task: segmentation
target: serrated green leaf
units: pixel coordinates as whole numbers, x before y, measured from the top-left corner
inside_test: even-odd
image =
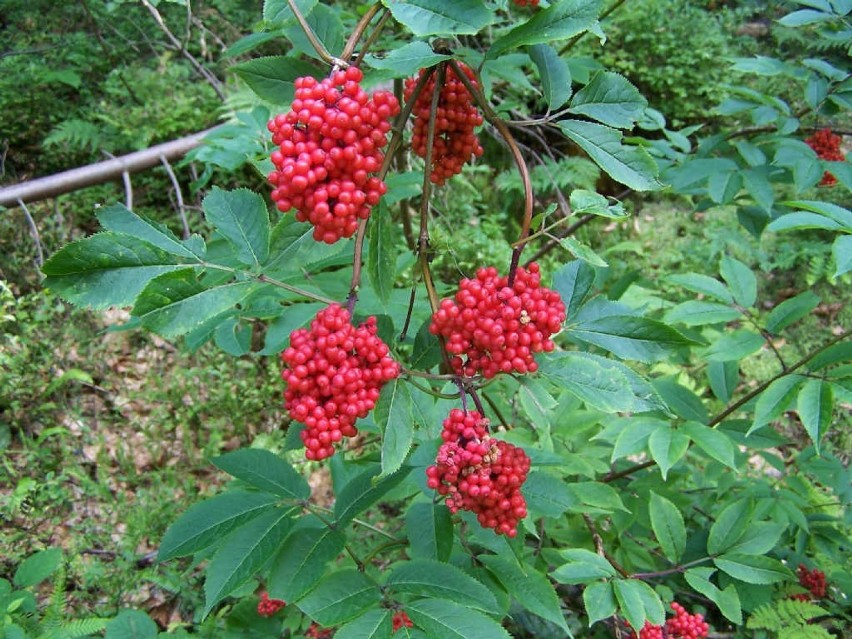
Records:
[[[406,611],[416,626],[423,629],[429,637],[445,639],[511,639],[505,629],[495,621],[478,611],[467,608],[452,601],[439,599],[423,599],[410,603],[406,607]]]
[[[647,105],[647,101],[634,86],[623,76],[617,73],[606,71],[599,71],[593,76],[589,83],[573,96],[569,112],[589,117],[611,127],[628,129],[633,127],[636,121],[641,118]]]
[[[707,550],[709,554],[714,555],[721,554],[730,548],[741,539],[750,523],[753,506],[749,500],[742,499],[726,506],[717,517],[710,529],[707,544]]]
[[[488,612],[497,612],[497,602],[489,589],[453,565],[426,559],[415,559],[398,563],[388,574],[384,584],[386,588],[395,592],[433,598],[445,598],[465,606],[479,609]]]
[[[792,573],[781,562],[765,556],[738,554],[733,553],[714,558],[715,565],[733,578],[752,584],[769,584],[787,580],[792,578]]]
[[[754,305],[757,295],[757,280],[753,272],[747,265],[740,261],[725,254],[721,259],[720,264],[720,273],[732,292],[735,301],[743,307],[748,308]]]
[[[733,321],[741,318],[742,314],[739,310],[723,304],[713,302],[693,301],[687,301],[676,306],[667,312],[664,320],[668,323],[682,323],[688,326],[698,326]]]
[[[148,615],[141,611],[129,609],[125,609],[120,611],[116,617],[108,622],[105,627],[105,639],[154,639],[158,636],[159,632],[157,625]]]
[[[538,70],[542,86],[542,92],[549,109],[553,110],[557,109],[567,102],[571,95],[572,89],[572,81],[569,67],[552,46],[545,44],[536,44],[527,48],[527,52]]]
[[[339,525],[345,525],[361,512],[370,506],[400,483],[407,475],[412,470],[406,466],[392,475],[379,479],[380,469],[377,465],[366,470],[349,481],[346,486],[337,496],[334,508],[336,518]]]
[[[560,245],[567,250],[576,258],[585,261],[594,266],[603,267],[607,267],[608,263],[595,252],[592,248],[573,237],[564,237],[559,240]]]
[[[617,605],[613,588],[612,582],[602,582],[589,585],[584,589],[583,596],[584,604],[589,620],[590,626],[597,622],[615,615]]]
[[[553,283],[554,288],[559,294],[567,310],[567,316],[569,321],[577,314],[591,290],[595,280],[595,271],[589,264],[581,260],[574,260],[567,264],[554,274]]]
[[[637,191],[657,190],[661,186],[656,178],[658,170],[656,163],[646,150],[640,147],[622,145],[622,134],[618,130],[599,124],[575,120],[562,120],[556,123],[564,134],[582,148],[594,162],[615,180]],[[561,6],[564,2],[553,6]]]
[[[820,298],[810,291],[806,291],[798,295],[781,303],[772,310],[766,320],[766,329],[772,333],[776,333],[801,319],[810,313],[820,303]]]
[[[527,610],[557,625],[566,633],[570,635],[560,604],[560,600],[553,586],[546,576],[527,564],[519,565],[516,561],[496,555],[481,555],[477,558],[488,567],[494,575],[506,589],[511,597]]]
[[[393,227],[389,209],[380,202],[370,217],[370,247],[367,259],[367,273],[373,288],[382,304],[387,305],[392,291],[394,282],[397,252],[394,240]]]
[[[416,36],[463,34],[476,34],[494,20],[494,14],[479,0],[457,0],[451,3],[440,0],[383,0],[384,5],[389,8],[395,20],[407,27]]]
[[[667,354],[669,348],[694,344],[695,342],[673,328],[662,322],[643,317],[624,315],[610,315],[578,321],[565,329],[566,335],[603,348],[624,359],[633,359],[645,362],[650,362],[661,358]]]
[[[391,72],[391,76],[395,78],[405,78],[415,75],[421,69],[432,67],[445,60],[449,60],[451,56],[435,53],[429,44],[423,41],[415,41],[394,49],[381,59],[369,54],[364,58],[371,67]],[[422,179],[418,181],[422,184]]]
[[[831,384],[819,379],[809,379],[804,384],[799,392],[797,400],[797,412],[807,433],[811,439],[818,454],[820,447],[820,440],[830,426],[834,402],[833,392]]]
[[[707,374],[710,387],[716,397],[724,403],[728,403],[732,397],[738,383],[739,375],[739,369],[738,362],[734,361],[729,361],[725,362],[709,362],[707,368]]]
[[[605,197],[593,191],[582,189],[574,189],[569,196],[569,201],[574,215],[592,214],[613,219],[623,219],[628,215],[625,211],[623,205],[617,201],[613,204]]]
[[[709,412],[699,397],[689,389],[671,378],[667,377],[654,379],[651,383],[674,414],[686,420],[690,420],[705,424],[709,421]]]
[[[649,511],[651,526],[665,556],[673,563],[677,563],[682,556],[686,546],[686,531],[683,519],[679,509],[669,500],[652,491],[650,494]]]
[[[431,559],[443,562],[448,560],[453,546],[454,532],[449,509],[444,504],[431,502],[416,502],[409,507],[405,519],[409,543],[409,554],[414,559]]]
[[[374,413],[376,422],[383,431],[382,446],[382,472],[380,477],[385,477],[394,473],[401,467],[411,448],[413,440],[414,425],[412,413],[412,402],[407,383],[400,379],[396,379],[384,386],[376,404]]]
[[[799,388],[805,380],[803,376],[792,374],[780,378],[771,383],[759,396],[755,405],[753,422],[746,435],[749,435],[780,416],[783,412],[789,408]]]
[[[753,522],[746,529],[745,533],[732,545],[724,550],[728,553],[764,555],[774,549],[787,527],[786,524],[766,522]]]
[[[262,14],[263,20],[271,23],[292,22],[296,20],[288,1],[289,0],[264,0]],[[314,8],[318,4],[318,0],[295,0],[295,4],[303,16],[309,16]]]
[[[265,492],[231,491],[203,501],[190,507],[183,515],[168,528],[160,544],[158,557],[159,561],[166,561],[172,558],[189,555],[202,550],[223,538],[238,527],[253,518],[261,515],[275,507],[275,496]]]
[[[304,500],[310,496],[310,488],[304,478],[298,473],[282,458],[269,451],[261,449],[239,449],[213,459],[212,463],[225,472],[259,489],[279,496],[296,500]]]
[[[376,607],[381,599],[381,593],[377,585],[365,574],[353,569],[348,569],[329,574],[323,578],[311,592],[297,603],[301,611],[323,626],[334,626],[348,621],[360,615],[366,610]]]
[[[723,615],[732,622],[738,625],[742,624],[742,612],[738,593],[734,584],[730,584],[722,591],[709,581],[710,577],[717,571],[713,568],[691,568],[684,573],[685,579],[690,586],[698,592],[716,603]]]
[[[269,258],[269,217],[265,202],[259,195],[247,189],[239,189],[227,191],[214,187],[212,191],[205,197],[202,204],[206,219],[225,237],[235,250],[235,257],[244,264],[257,268]]]
[[[665,280],[684,287],[691,291],[712,297],[724,303],[734,303],[734,298],[731,292],[725,284],[714,278],[709,276],[696,273],[686,273],[667,276]]]
[[[204,256],[195,253],[190,247],[179,240],[168,228],[163,225],[131,211],[120,203],[100,209],[97,214],[97,218],[104,230],[129,235],[135,237],[169,253],[195,261]]]
[[[659,595],[649,586],[645,583],[636,579],[615,579],[612,583],[616,598],[623,614],[633,628],[642,628],[647,618],[653,625],[661,625],[665,619],[665,615]]]
[[[350,621],[336,631],[334,635],[335,639],[391,639],[392,633],[392,618],[391,611],[384,609],[369,610],[358,617]]]
[[[608,561],[602,556],[584,549],[569,549],[559,554],[569,562],[557,568],[551,573],[553,579],[560,583],[571,584],[584,584],[598,579],[616,576],[616,571]]]
[[[334,55],[343,50],[344,42],[344,29],[338,13],[329,6],[318,3],[305,18],[316,39],[324,45],[327,51]],[[302,26],[296,22],[286,27],[284,31],[285,36],[292,46],[293,50],[321,61],[321,57],[309,40]]]
[[[558,517],[579,502],[565,483],[552,475],[541,471],[531,471],[521,488],[530,511],[549,517]]]
[[[682,458],[689,446],[690,440],[688,436],[675,430],[668,424],[664,424],[652,432],[648,439],[648,450],[660,469],[663,480],[666,480],[668,471]]]
[[[836,269],[833,277],[837,278],[852,270],[852,235],[842,235],[835,239],[832,249],[835,261]]]
[[[21,563],[16,570],[13,579],[14,585],[19,588],[29,588],[37,585],[48,578],[61,566],[63,559],[62,549],[58,548],[49,548],[30,556]]]
[[[649,436],[661,426],[668,426],[668,423],[654,418],[647,417],[627,418],[630,422],[628,426],[622,429],[615,441],[610,460],[611,463],[621,458],[640,453],[646,448]]]
[[[495,40],[486,56],[494,58],[504,51],[519,46],[548,43],[557,40],[566,39],[589,30],[599,29],[597,19],[600,12],[601,4],[600,0],[565,0],[552,4],[547,8],[539,11],[532,17],[514,28],[505,35]]]
[[[251,520],[231,533],[212,558],[207,566],[205,584],[205,606],[203,617],[207,615],[217,603],[248,581],[264,566],[268,563],[273,554],[290,530],[293,520],[289,509],[277,509],[263,514]]]
[[[294,83],[298,77],[309,76],[316,77],[321,74],[313,64],[288,56],[269,56],[257,58],[232,66],[231,70],[237,73],[259,97],[272,103],[283,105],[288,104],[292,101],[295,92]]]
[[[617,510],[630,512],[624,505],[617,491],[610,485],[598,482],[579,482],[568,485],[569,489],[573,494],[576,500],[583,505],[573,509],[585,513],[590,512],[590,509],[597,509],[601,512],[613,512]]]
[[[734,446],[729,436],[722,431],[708,427],[697,422],[687,422],[681,426],[681,431],[690,437],[693,441],[704,453],[723,464],[731,468],[735,468]]]
[[[764,337],[747,329],[739,329],[723,336],[704,350],[701,355],[706,361],[733,361],[740,360],[760,350],[764,343]]]

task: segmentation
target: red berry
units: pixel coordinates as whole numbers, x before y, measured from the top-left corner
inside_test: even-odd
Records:
[[[447,68],[444,85],[440,89],[437,108],[430,180],[435,184],[442,185],[450,177],[461,172],[464,164],[474,156],[482,156],[483,150],[473,130],[484,122],[467,89],[452,68]],[[436,79],[434,75],[426,84],[420,93],[414,106],[412,151],[425,159],[432,98],[436,89]],[[422,69],[417,77],[407,79],[404,93],[406,101],[410,98],[416,85],[426,71]],[[473,71],[463,64],[458,64],[473,87],[478,87]]]
[[[344,436],[351,437],[358,433],[354,425],[358,418],[366,416],[374,407],[383,385],[399,375],[400,367],[391,357],[387,346],[378,336],[375,316],[356,328],[351,324],[349,312],[337,304],[332,304],[318,313],[308,328],[298,329],[290,334],[290,346],[280,355],[285,365],[282,376],[288,386],[285,392],[285,406],[294,420],[307,425],[300,434],[306,447],[306,458],[313,460],[321,460],[334,454],[334,447]]]
[[[433,314],[430,332],[443,336],[456,374],[471,376],[478,373],[489,379],[501,372],[516,372],[522,374],[537,370],[534,354],[543,351],[551,351],[555,347],[550,337],[559,331],[566,316],[566,308],[557,292],[541,287],[538,265],[532,262],[528,269],[518,268],[512,288],[508,286],[508,277],[499,277],[495,267],[478,269],[475,279],[463,279],[454,298],[442,300],[438,310]]]
[[[260,600],[257,607],[257,611],[258,615],[265,617],[273,616],[277,611],[286,606],[285,601],[278,599],[270,599],[267,592],[262,592]]]
[[[267,178],[274,187],[271,196],[283,213],[295,207],[297,220],[310,222],[314,227],[315,240],[330,243],[354,235],[360,219],[366,219],[386,187],[378,178],[367,179],[368,174],[378,171],[384,158],[381,148],[387,144],[387,135],[391,127],[389,119],[399,113],[399,103],[391,92],[379,91],[370,96],[359,85],[363,75],[359,69],[351,67],[321,81],[311,77],[298,78],[295,82],[295,97],[287,114],[278,115],[269,121],[268,128],[278,149],[271,154],[271,159],[276,168]]]
[[[805,139],[805,143],[813,149],[819,158],[828,161],[832,161],[841,162],[845,160],[845,156],[841,150],[842,137],[832,133],[830,129],[826,128],[817,131],[810,137]],[[821,180],[818,186],[831,186],[837,183],[837,179],[832,173],[825,171]]]
[[[514,4],[520,7],[526,7],[528,6],[533,7],[537,7],[539,3],[539,0],[513,0]]]
[[[709,625],[703,620],[703,616],[699,614],[690,615],[678,602],[674,602],[670,605],[675,612],[676,616],[666,621],[665,627],[669,637],[676,639],[699,639],[707,636],[709,631]]]
[[[333,636],[335,632],[334,629],[328,628],[322,628],[316,623],[312,623],[311,625],[305,633],[305,637],[312,639],[328,639]]]
[[[819,599],[825,597],[827,589],[827,584],[824,572],[818,569],[809,570],[801,563],[797,569],[797,573],[800,585],[809,590],[813,598]]]
[[[446,504],[453,513],[463,509],[473,512],[482,526],[494,529],[495,533],[515,537],[517,533],[517,523],[527,515],[526,504],[521,489],[530,468],[530,461],[523,450],[507,442],[493,439],[488,434],[488,421],[475,411],[467,412],[455,408],[443,423],[442,440],[436,459],[436,465],[427,468],[427,485],[447,497]]]
[[[414,625],[411,619],[410,619],[405,611],[398,611],[393,614],[392,621],[392,629],[395,634],[398,630],[403,627],[413,627]]]

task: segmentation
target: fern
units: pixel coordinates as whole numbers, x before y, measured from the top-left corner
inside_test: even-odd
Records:
[[[816,624],[801,626],[784,629],[779,633],[778,639],[835,639],[833,635],[827,631],[824,627]]]
[[[51,594],[49,603],[44,613],[41,625],[42,634],[60,628],[66,609],[65,592],[66,574],[64,565],[60,565],[55,574],[53,585],[53,590]]]
[[[810,624],[811,619],[827,614],[824,609],[814,603],[790,599],[783,599],[773,603],[764,605],[755,610],[747,622],[747,629],[765,629],[777,634],[779,639],[823,639],[831,636],[825,629],[815,624]]]
[[[538,193],[545,194],[551,194],[556,190],[563,191],[577,189],[583,189],[594,190],[596,182],[600,175],[600,171],[597,166],[586,158],[578,157],[564,157],[556,161],[548,159],[542,164],[532,167],[531,178],[534,190]],[[503,172],[499,175],[495,182],[498,189],[517,193],[520,196],[523,192],[523,186],[520,178],[515,169]]]
[[[92,617],[92,618],[81,619],[64,622],[61,626],[50,631],[42,636],[41,639],[83,639],[104,630],[107,624],[108,619]]]
[[[48,135],[44,140],[45,147],[64,146],[73,150],[86,151],[95,151],[103,147],[107,139],[103,132],[103,127],[88,121],[77,119],[69,119],[58,124]]]

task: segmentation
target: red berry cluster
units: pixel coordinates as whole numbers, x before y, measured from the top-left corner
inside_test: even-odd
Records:
[[[827,589],[827,584],[824,572],[818,569],[809,570],[801,563],[797,569],[797,573],[800,585],[809,590],[811,594],[815,599],[819,599],[825,597]]]
[[[464,164],[474,156],[482,156],[483,150],[473,129],[482,124],[483,120],[472,100],[472,96],[452,68],[447,68],[444,85],[440,90],[437,107],[430,180],[437,185],[443,185],[447,179],[461,172]],[[412,149],[419,157],[426,157],[431,104],[436,85],[436,79],[434,74],[419,94],[413,110],[414,118]],[[406,101],[410,98],[418,81],[426,71],[422,69],[418,77],[407,79],[404,93]],[[460,63],[460,67],[473,86],[478,86],[472,70]]]
[[[359,218],[367,218],[373,205],[377,204],[386,187],[381,180],[369,175],[378,171],[384,158],[381,148],[387,144],[387,134],[391,127],[389,119],[400,111],[398,101],[391,92],[379,91],[370,96],[359,86],[363,76],[359,69],[351,67],[321,81],[311,77],[298,78],[295,82],[295,98],[288,113],[276,116],[267,125],[278,148],[270,157],[277,169],[267,176],[273,186],[272,197],[281,212],[296,208],[296,218],[300,221],[308,221],[315,227],[313,235],[317,241],[333,243],[342,237],[351,237],[356,231]]]
[[[680,604],[674,602],[670,605],[676,613],[674,617],[667,620],[664,627],[650,624],[647,620],[638,635],[634,631],[633,635],[639,639],[699,639],[708,636],[709,626],[704,620],[701,614],[690,615]]]
[[[392,621],[392,629],[394,633],[403,627],[413,627],[414,625],[412,620],[410,619],[405,611],[398,611],[393,614]]]
[[[842,138],[834,133],[829,128],[816,131],[811,137],[805,139],[805,143],[813,149],[819,158],[828,161],[834,161],[841,162],[845,160],[845,156],[840,149]],[[831,186],[837,183],[836,177],[828,171],[825,171],[819,186]]]
[[[257,607],[257,614],[263,617],[271,617],[282,608],[286,606],[285,601],[278,599],[270,599],[267,592],[262,592],[260,600]]]
[[[499,277],[496,269],[492,267],[479,269],[475,279],[462,279],[455,298],[442,300],[438,311],[433,314],[430,332],[445,337],[446,349],[452,356],[451,362],[456,374],[470,376],[480,372],[487,379],[500,372],[516,372],[520,374],[537,371],[534,353],[553,350],[554,344],[550,337],[559,330],[566,316],[566,308],[557,292],[540,287],[539,265],[533,263],[526,269],[518,267],[513,285],[508,287],[508,277]]]
[[[334,636],[335,631],[331,628],[322,628],[316,623],[312,623],[306,632],[305,637],[312,639],[328,639]]]
[[[285,406],[293,419],[307,426],[300,434],[306,447],[306,458],[313,460],[320,460],[335,454],[333,445],[345,436],[351,437],[357,434],[354,424],[358,418],[366,416],[373,408],[383,385],[399,375],[400,367],[390,356],[388,346],[378,337],[375,317],[371,317],[357,328],[351,324],[349,312],[338,304],[332,304],[318,313],[308,328],[297,329],[290,336],[290,345],[281,355],[286,366],[281,375],[288,385],[285,394]]]
[[[514,4],[520,7],[537,7],[539,3],[539,0],[513,0]]]
[[[483,527],[494,529],[496,533],[516,537],[517,523],[527,515],[526,503],[520,490],[530,468],[530,460],[522,449],[507,442],[491,439],[487,432],[488,421],[475,411],[467,412],[454,408],[443,423],[442,444],[437,454],[436,465],[427,468],[427,485],[448,497],[446,503],[451,511],[467,510],[476,514],[479,522]]]

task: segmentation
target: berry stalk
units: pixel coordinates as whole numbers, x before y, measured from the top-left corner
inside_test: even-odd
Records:
[[[345,66],[342,61],[333,57],[318,38],[309,24],[299,9],[294,0],[288,0],[288,4],[309,42],[321,59],[325,62],[335,67]]]

